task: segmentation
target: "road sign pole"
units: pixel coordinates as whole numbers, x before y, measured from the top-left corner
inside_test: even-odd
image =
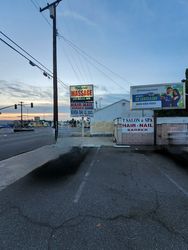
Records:
[[[154,113],[154,146],[158,145],[157,144],[157,114],[155,110],[153,111]]]
[[[82,139],[84,136],[84,117],[82,117]]]
[[[21,108],[21,128],[23,128],[23,102],[20,102]]]

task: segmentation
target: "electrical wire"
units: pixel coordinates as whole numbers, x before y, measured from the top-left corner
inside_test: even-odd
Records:
[[[36,62],[40,65],[41,66],[39,66],[24,55],[12,46],[5,41],[6,40],[1,39],[2,43],[3,42],[12,49],[14,50],[22,56],[29,61],[30,65],[38,67],[42,72],[43,70],[43,75],[49,77],[53,78],[53,72],[50,70],[38,60],[29,53],[9,37],[3,32],[1,30],[0,33],[1,34],[5,37],[11,42],[15,45],[22,51],[30,57]],[[64,88],[69,89],[69,86],[63,82],[63,81],[58,78],[58,81]]]
[[[108,67],[102,63],[100,62],[96,59],[87,53],[82,49],[75,44],[71,41],[61,34],[58,35],[62,38],[68,43],[76,49],[78,50],[87,57],[91,59],[91,60],[95,62],[99,65],[103,67],[111,73],[115,75],[121,79],[129,84],[130,84],[130,82],[122,76],[119,74],[115,72]]]
[[[64,36],[58,32],[58,36],[61,38],[63,38],[66,43],[80,55],[91,65],[101,73],[115,84],[121,88],[125,89],[127,91],[124,87],[107,74],[102,70],[100,69],[95,65],[90,61],[92,61],[101,66],[111,73],[111,74],[115,75],[125,82],[129,84],[130,87],[130,82],[126,81],[128,80],[126,79],[119,74],[115,72],[105,65],[87,53],[82,49],[80,48],[75,44]],[[38,7],[40,8],[39,4],[35,2],[38,0],[30,0],[34,5],[37,9],[38,11]],[[48,24],[49,24],[49,22],[47,18],[43,15],[42,16],[44,17]],[[78,65],[77,67],[78,71],[79,71],[80,75],[82,75],[80,70],[79,69]],[[70,59],[69,62],[70,64]]]
[[[78,81],[81,82],[80,79],[80,78],[74,67],[68,54],[66,51],[67,50],[64,50],[65,56],[66,56],[69,63]]]
[[[44,68],[52,74],[53,74],[52,71],[51,71],[45,66],[41,63],[29,53],[14,41],[4,33],[5,32],[0,31],[1,34],[5,37],[11,42],[15,45],[21,50],[35,61]]]
[[[40,6],[38,2],[35,0],[30,0],[33,5],[37,10],[38,12],[40,10]],[[52,26],[52,25],[43,13],[41,11],[41,14],[44,19],[51,28]]]
[[[36,66],[38,68],[42,71],[44,70],[39,66],[38,65],[33,63],[30,59],[20,52],[11,45],[4,40],[5,39],[0,38],[0,42],[1,41],[13,50],[26,59],[32,66]],[[51,74],[50,76],[52,77]]]
[[[31,2],[37,10],[38,11],[40,10],[40,6],[38,2],[36,1],[38,0],[30,0]],[[46,17],[42,12],[39,12],[42,16],[43,18],[50,27],[52,28],[52,25]],[[59,79],[57,79],[60,84],[61,82],[61,85],[68,89],[69,89],[69,86],[67,85],[62,81],[58,78]]]
[[[77,48],[73,46],[69,43],[67,43],[71,48],[72,46],[72,50],[73,49],[79,54],[85,57],[85,60],[90,64],[97,70],[101,73],[107,78],[122,89],[122,88],[127,91],[124,87],[125,86],[123,86],[116,81],[107,74],[102,70],[99,68],[88,59],[89,58],[85,56],[87,55],[82,54]]]
[[[70,60],[71,59],[67,57],[70,65],[71,65],[71,67],[73,71],[76,76],[76,78],[80,79],[80,77],[85,81],[87,77],[86,76],[85,70],[82,63],[80,58],[76,58],[78,59],[78,62],[76,62],[75,57],[73,60],[77,69],[77,73],[75,69],[73,69],[74,67]],[[37,0],[30,0],[31,2],[37,10],[37,11],[40,10],[40,6]],[[52,27],[51,23],[48,20],[44,15],[41,11],[41,13],[43,18],[44,18],[48,25],[50,25]],[[78,78],[78,73],[81,76],[79,77]],[[80,66],[79,68],[78,64],[79,62]],[[82,72],[81,70],[82,68]]]
[[[83,59],[79,54],[79,56],[74,53],[72,53],[72,59],[74,54],[75,59],[73,59],[76,68],[82,79],[83,82],[83,79],[85,83],[87,82],[91,82],[92,77],[91,79],[90,75],[91,75],[89,71],[87,63]],[[63,22],[65,23],[64,28],[69,37],[72,37],[72,34],[76,35],[77,38],[78,36],[78,34],[75,25],[74,27],[70,26],[70,25],[66,18],[64,18]],[[65,9],[67,8],[70,13],[73,12],[72,8],[69,1],[65,1],[64,3],[65,5]],[[61,16],[64,17],[64,15]],[[74,29],[74,33],[73,31]]]

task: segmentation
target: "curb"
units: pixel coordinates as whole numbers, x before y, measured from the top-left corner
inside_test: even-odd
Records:
[[[31,172],[36,169],[48,162],[52,160],[56,159],[61,155],[65,154],[71,151],[72,147],[62,148],[55,144],[51,145],[49,145],[41,147],[32,151],[9,158],[5,160],[0,161],[0,190],[2,190],[11,184],[30,173]]]

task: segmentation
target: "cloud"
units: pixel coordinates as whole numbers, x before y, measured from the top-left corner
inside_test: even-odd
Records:
[[[63,14],[64,17],[69,17],[78,21],[80,21],[86,24],[87,25],[92,26],[96,26],[96,23],[95,23],[86,17],[77,13],[73,11],[65,11]]]
[[[0,80],[0,90],[1,88],[0,97],[0,107],[12,106],[10,108],[2,110],[2,114],[0,116],[0,120],[5,119],[19,119],[20,113],[20,106],[16,109],[14,109],[14,104],[19,104],[21,100],[24,103],[23,110],[24,115],[29,116],[30,119],[37,115],[42,116],[47,115],[45,116],[52,117],[53,107],[52,88],[44,87],[40,87],[26,84],[26,83],[14,81],[15,82],[4,81],[6,80]],[[68,94],[64,92],[59,92],[59,113],[62,117],[65,113],[66,115],[70,113],[69,99],[66,95]],[[30,109],[30,102],[34,102],[34,108]]]
[[[10,119],[19,119],[20,115],[20,106],[15,110],[13,104],[18,104],[21,100],[26,104],[30,104],[30,102],[34,102],[34,107],[32,110],[29,105],[24,105],[23,112],[26,117],[32,118],[35,116],[39,116],[43,117],[44,116],[49,119],[52,119],[53,115],[52,90],[48,88],[43,87],[39,87],[31,85],[27,85],[21,82],[14,82],[14,83],[3,80],[0,80],[0,90],[1,88],[0,96],[1,102],[0,107],[12,105],[13,106],[8,109],[3,110],[1,115],[0,120],[5,119],[3,120]],[[101,108],[118,101],[122,99],[129,99],[129,95],[125,94],[116,93],[112,94],[108,94],[107,88],[104,86],[96,87],[95,101],[99,101]],[[70,113],[70,109],[69,96],[62,96],[62,92],[59,96],[59,113],[60,117],[68,119]]]
[[[1,100],[6,100],[6,102],[19,101],[26,101],[24,100],[31,101],[29,100],[34,101],[32,100],[38,101],[42,101],[51,102],[52,98],[52,90],[48,88],[43,88],[31,85],[26,84],[22,82],[9,82],[4,80],[0,80],[0,85],[1,91],[0,96],[1,94]]]

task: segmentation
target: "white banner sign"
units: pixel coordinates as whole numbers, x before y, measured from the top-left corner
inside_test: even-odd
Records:
[[[154,124],[153,117],[143,117],[139,118],[128,118],[122,119],[121,124],[123,134],[124,133],[153,133],[154,131]]]

